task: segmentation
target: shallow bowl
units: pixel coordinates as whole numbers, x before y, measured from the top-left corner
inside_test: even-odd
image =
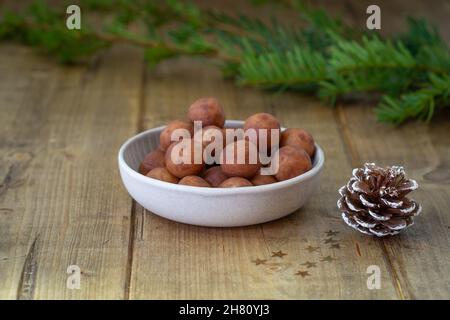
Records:
[[[302,207],[319,185],[320,176],[324,163],[324,152],[317,143],[312,169],[301,175],[291,179],[267,185],[235,188],[206,188],[172,184],[144,176],[137,171],[140,163],[149,152],[157,148],[159,144],[159,136],[164,127],[162,126],[145,131],[129,139],[121,146],[118,156],[119,168],[122,180],[131,197],[146,209],[158,215],[178,222],[201,226],[220,227],[230,227],[252,225],[266,222],[286,216]],[[228,120],[224,126],[228,128],[240,128],[244,125],[242,121]]]

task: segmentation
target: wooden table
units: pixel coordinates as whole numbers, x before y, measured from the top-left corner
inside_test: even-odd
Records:
[[[146,68],[141,51],[120,45],[103,52],[86,65],[64,67],[24,46],[1,43],[0,51],[0,299],[145,299],[188,298],[239,299],[243,298],[292,299],[326,298],[341,299],[393,299],[450,298],[450,111],[443,112],[429,124],[412,123],[396,129],[376,122],[371,104],[340,105],[333,109],[320,103],[317,99],[292,93],[278,95],[235,86],[223,79],[211,61],[189,58],[166,61],[153,70]],[[122,185],[117,168],[117,151],[123,141],[136,133],[182,116],[189,103],[201,96],[217,96],[224,105],[229,119],[243,119],[255,112],[272,112],[288,127],[303,127],[311,131],[326,153],[326,165],[320,187],[304,208],[281,220],[244,228],[203,228],[172,222],[145,211],[131,199]],[[353,168],[369,161],[384,165],[403,164],[411,178],[416,178],[422,188],[412,196],[422,203],[424,211],[410,230],[394,238],[376,239],[355,232],[343,223],[336,207],[337,189],[347,181]],[[397,31],[404,22],[399,16],[409,12],[427,16],[437,23],[448,40],[450,4],[444,1],[382,1],[383,29]],[[328,5],[330,10],[339,10],[357,26],[363,26],[366,1],[344,1]],[[366,269],[372,265],[379,266],[381,273],[381,290],[368,290]],[[77,265],[81,270],[80,289],[67,289],[67,267]]]

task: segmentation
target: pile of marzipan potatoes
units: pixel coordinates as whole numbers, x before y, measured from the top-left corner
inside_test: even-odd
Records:
[[[259,134],[253,139],[246,136],[242,139],[237,139],[227,144],[223,143],[224,147],[219,157],[221,161],[208,165],[203,160],[199,163],[181,163],[174,161],[171,156],[172,149],[179,143],[186,143],[186,139],[171,142],[172,132],[176,129],[187,129],[190,133],[190,145],[194,146],[194,139],[200,139],[204,149],[218,137],[210,133],[220,130],[224,133],[225,113],[218,100],[214,98],[200,98],[189,107],[187,116],[189,121],[176,120],[169,122],[160,135],[160,146],[146,155],[139,167],[139,172],[148,177],[171,183],[199,187],[212,187],[227,188],[256,186],[270,184],[293,178],[306,172],[311,169],[315,148],[314,140],[311,134],[303,129],[295,128],[288,128],[279,134],[280,139],[278,145],[271,140],[271,130],[280,130],[280,123],[273,115],[266,113],[257,113],[246,119],[243,127],[244,133],[249,129],[259,130],[267,128],[266,145],[272,157],[277,157],[278,169],[273,175],[261,174],[263,166],[258,160],[256,163],[249,161],[251,150],[258,150],[261,143]],[[194,121],[202,121],[202,135],[194,134]],[[228,148],[234,148],[234,159],[227,159],[227,154]],[[236,157],[241,151],[245,156],[245,162],[237,161]],[[224,141],[226,135],[222,134]],[[193,146],[191,150],[193,159]],[[226,130],[237,130],[227,128]]]

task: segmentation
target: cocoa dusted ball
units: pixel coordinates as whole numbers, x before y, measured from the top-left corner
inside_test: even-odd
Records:
[[[139,169],[140,173],[159,180],[185,185],[203,187],[237,187],[266,185],[289,179],[304,173],[312,168],[312,158],[315,152],[314,138],[305,130],[297,128],[288,129],[281,133],[279,121],[273,115],[266,113],[259,113],[248,117],[241,128],[224,128],[225,118],[224,111],[217,99],[209,97],[199,99],[190,106],[188,112],[188,121],[175,120],[169,123],[160,134],[160,145],[157,150],[148,153],[140,164]],[[194,136],[194,121],[202,121],[201,132],[197,129]],[[271,135],[274,131],[279,140],[273,141]],[[266,142],[260,139],[260,134],[268,136]],[[173,132],[177,129],[186,130],[177,135]],[[266,165],[266,160],[272,161]],[[264,145],[269,148],[264,150]]]
[[[225,144],[225,138],[224,129],[216,126],[209,126],[202,128],[201,136],[199,131],[195,135],[195,139],[202,142],[203,147],[204,151],[205,162],[209,165],[216,164],[219,162],[218,157],[220,156],[220,152],[223,148]]]
[[[286,146],[290,146],[298,148],[303,148],[308,154],[312,158],[314,154],[315,150],[315,146],[313,137],[310,133],[303,129],[295,128],[289,128],[281,133],[281,138],[280,145],[281,147]]]
[[[155,168],[160,167],[165,167],[165,152],[159,149],[156,149],[147,154],[146,156],[140,165],[139,169],[139,173],[145,175],[150,171]]]
[[[251,182],[248,180],[244,178],[240,177],[231,177],[222,182],[219,186],[221,188],[227,188],[244,187],[253,186]]]
[[[278,182],[276,178],[274,176],[270,175],[264,175],[258,174],[251,179],[251,183],[255,186],[264,185],[270,184]]]
[[[224,147],[229,144],[241,140],[246,139],[244,130],[242,129],[244,128],[225,128],[223,129],[224,139]]]
[[[148,172],[146,175],[148,177],[167,182],[172,183],[178,183],[178,178],[169,172],[166,168],[162,167],[157,167]]]
[[[312,166],[310,157],[309,156],[304,149],[296,148],[289,146],[282,147],[275,153],[273,161],[277,161],[278,157],[278,170],[275,176],[278,181],[281,181],[290,179],[306,172],[311,169]]]
[[[255,129],[257,135],[256,138],[256,142],[254,137],[250,137],[250,140],[255,143],[257,143],[259,149],[261,145],[261,141],[259,141],[259,133],[261,129],[266,129],[267,138],[266,142],[267,150],[269,150],[277,146],[276,141],[271,142],[271,134],[273,130],[277,130],[280,135],[280,124],[278,120],[272,115],[268,113],[257,113],[247,118],[244,124],[244,130],[246,131],[249,129]]]
[[[171,141],[171,136],[173,131],[177,129],[185,129],[189,131],[191,138],[193,135],[193,124],[189,122],[179,120],[176,120],[169,122],[160,135],[160,147],[159,147],[162,151],[166,151],[169,146],[173,141]]]
[[[200,140],[201,140],[204,148],[210,144],[211,143],[216,142],[216,138],[220,138],[222,142],[222,146],[226,145],[224,144],[225,136],[224,129],[217,127],[219,126],[212,125],[211,126],[207,126],[202,128],[202,134],[200,138],[200,134],[196,133],[195,139]]]
[[[203,127],[209,126],[213,125],[221,128],[224,126],[225,120],[225,114],[223,109],[217,99],[211,97],[209,98],[201,98],[194,102],[189,108],[188,113],[188,117],[192,122],[197,121],[201,121]]]
[[[193,186],[200,187],[211,187],[211,185],[201,177],[192,175],[193,176],[188,176],[184,177],[180,180],[178,184],[183,185]]]
[[[195,155],[195,143],[194,139],[183,139],[182,141],[176,142],[171,144],[167,150],[165,155],[165,159],[167,170],[174,175],[179,178],[181,178],[192,175],[199,175],[203,170],[205,165],[204,164],[201,145],[200,146],[199,154]],[[189,154],[185,154],[186,151]],[[197,159],[195,158],[197,155]]]
[[[259,155],[255,144],[247,140],[239,140],[229,144],[224,148],[220,157],[221,161],[221,168],[223,172],[227,175],[231,177],[236,177],[251,178],[256,175],[261,167],[259,160]],[[234,148],[233,159],[231,156],[232,151]],[[238,158],[241,157],[242,159]]]
[[[203,172],[202,177],[213,187],[217,187],[224,181],[228,178],[228,177],[222,170],[220,166],[215,166],[210,168]]]

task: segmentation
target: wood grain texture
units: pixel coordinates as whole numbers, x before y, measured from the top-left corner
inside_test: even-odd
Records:
[[[407,232],[396,237],[389,238],[382,241],[386,251],[386,255],[392,265],[394,275],[398,282],[398,287],[404,298],[433,298],[449,299],[450,283],[446,275],[450,269],[450,218],[444,204],[450,197],[450,188],[448,184],[449,168],[449,146],[442,133],[438,136],[432,133],[437,131],[450,130],[450,125],[443,123],[439,124],[436,129],[432,129],[423,124],[410,125],[400,129],[388,128],[384,125],[377,124],[370,107],[362,105],[340,108],[341,118],[349,128],[348,139],[355,148],[354,152],[356,156],[352,162],[357,166],[369,161],[382,165],[404,165],[409,177],[416,179],[420,185],[420,189],[410,195],[421,203],[424,209],[422,215],[416,219],[416,224]]]
[[[86,298],[137,299],[197,299],[202,298],[225,299],[326,299],[379,299],[450,298],[450,283],[447,276],[450,269],[449,222],[450,172],[449,111],[442,113],[430,125],[415,123],[396,129],[376,122],[372,104],[342,105],[334,109],[323,105],[316,99],[288,93],[276,94],[238,87],[222,78],[213,61],[189,58],[168,60],[152,71],[145,68],[140,51],[122,47],[114,47],[103,52],[86,66],[62,67],[24,47],[0,44],[0,299],[82,299]],[[285,126],[308,128],[325,151],[326,163],[320,188],[302,209],[283,219],[257,226],[242,228],[208,228],[189,226],[169,221],[148,212],[131,200],[121,184],[117,169],[116,154],[121,143],[135,133],[185,116],[189,103],[202,96],[216,96],[224,105],[228,119],[243,119],[256,112],[274,113]],[[424,205],[424,212],[408,232],[393,238],[380,240],[356,233],[342,222],[336,207],[337,189],[349,179],[351,168],[367,161],[374,161],[382,165],[403,164],[410,177],[417,179],[422,187],[412,195]],[[404,15],[413,14],[427,17],[438,25],[445,39],[449,40],[449,4],[445,1],[380,1],[382,12],[382,33],[396,32],[404,28]],[[319,1],[327,10],[340,13],[356,28],[365,27],[365,8],[370,1]],[[82,273],[81,290],[66,289],[67,267],[73,264],[80,266]],[[368,290],[366,268],[376,264],[381,268],[382,290]],[[250,9],[240,1],[218,2],[222,9],[239,8]],[[268,17],[273,12],[270,6],[261,10]],[[286,17],[288,22],[295,18],[291,11]],[[202,0],[204,6],[215,5]]]
[[[380,165],[403,165],[410,177],[417,180],[421,188],[410,196],[421,202],[424,208],[422,216],[416,218],[416,224],[407,232],[399,236],[385,239],[381,242],[387,260],[391,267],[391,275],[401,298],[410,299],[448,299],[450,295],[450,282],[447,275],[450,270],[450,217],[443,203],[450,198],[449,176],[450,146],[445,132],[450,132],[448,120],[449,111],[438,114],[430,125],[418,122],[412,122],[400,128],[393,128],[377,122],[372,106],[367,104],[339,106],[337,110],[339,123],[345,128],[344,135],[353,166],[359,166],[366,162],[375,162]],[[394,13],[402,12],[401,18],[410,15],[426,17],[439,28],[445,41],[450,44],[449,20],[441,18],[442,12],[450,12],[448,2],[437,1],[425,6],[425,2],[416,1],[411,3],[393,2],[380,4],[383,8],[383,26],[390,34],[402,30],[401,22],[405,23]],[[361,10],[365,5],[365,1],[351,3],[355,10]]]
[[[407,172],[408,176],[418,181],[421,188],[410,196],[418,200],[424,208],[422,215],[416,219],[416,224],[407,232],[396,237],[387,238],[382,241],[386,256],[392,266],[392,273],[398,283],[398,288],[403,298],[433,298],[449,299],[450,283],[446,275],[450,269],[450,236],[449,232],[450,218],[444,204],[450,197],[450,189],[447,178],[449,174],[449,146],[442,133],[438,136],[432,133],[437,131],[450,130],[449,124],[443,122],[437,125],[436,129],[432,129],[423,124],[410,125],[399,129],[389,128],[376,122],[374,114],[369,106],[361,105],[341,107],[339,111],[342,120],[348,128],[348,140],[354,148],[352,161],[356,167],[366,162],[375,162],[379,165],[403,165]]]
[[[396,292],[389,276],[388,266],[379,245],[368,238],[357,234],[344,226],[335,207],[338,187],[344,183],[351,170],[334,116],[333,110],[320,104],[316,100],[292,95],[276,96],[249,89],[237,88],[231,83],[224,82],[217,68],[201,60],[179,59],[165,62],[146,77],[144,128],[156,126],[174,118],[184,118],[189,104],[200,96],[214,96],[223,102],[228,119],[244,119],[255,112],[272,112],[288,127],[305,127],[312,132],[320,145],[326,150],[327,162],[320,189],[304,208],[287,218],[257,226],[242,228],[203,228],[174,223],[149,213],[137,205],[130,298],[134,299],[155,298],[197,299],[202,298],[228,299],[257,298],[275,299],[314,298],[396,298]],[[369,291],[366,285],[366,268],[375,263],[384,271],[383,291]],[[335,237],[328,237],[326,233],[330,228],[339,232]],[[310,272],[304,277],[296,274],[299,270]],[[316,265],[309,268],[304,264],[309,261]],[[318,248],[310,253],[307,247]],[[272,255],[281,250],[281,257]],[[336,260],[326,261],[328,256]]]
[[[0,298],[14,299],[103,298],[123,298],[127,267],[131,201],[121,186],[116,163],[117,149],[126,137],[135,132],[138,114],[142,65],[141,56],[134,50],[116,48],[99,57],[90,65],[82,67],[62,67],[26,48],[2,44],[0,51],[0,114],[0,152],[1,156],[0,193]],[[79,265],[82,273],[80,290],[66,289],[67,269],[69,265]]]
[[[417,254],[409,259],[407,265],[414,273],[414,280],[408,279],[404,261],[414,246],[395,240],[379,240],[357,234],[343,225],[335,207],[335,190],[349,178],[352,166],[361,163],[362,156],[382,160],[369,151],[386,153],[382,147],[386,136],[368,143],[366,149],[360,148],[371,136],[354,139],[360,132],[353,127],[354,120],[359,123],[358,129],[368,132],[384,131],[386,126],[374,123],[372,109],[365,107],[365,116],[371,114],[369,122],[352,108],[344,113],[339,109],[333,111],[314,100],[291,95],[276,96],[232,87],[223,83],[218,73],[201,61],[187,59],[166,62],[148,77],[145,104],[145,125],[152,126],[169,120],[166,108],[161,117],[155,117],[165,105],[170,105],[168,113],[182,118],[189,103],[200,96],[215,95],[225,104],[228,118],[242,119],[255,112],[272,112],[287,126],[299,126],[309,129],[326,151],[327,163],[320,191],[303,209],[287,218],[257,227],[215,230],[177,224],[175,228],[166,220],[147,214],[139,206],[136,216],[137,228],[130,297],[136,298],[376,298],[399,299],[449,297],[448,283],[444,281],[448,264],[445,244],[448,230],[435,230],[441,234],[433,243],[437,248],[428,253],[430,260],[439,262],[433,272],[426,271],[432,265]],[[357,27],[364,26],[366,4],[345,1],[338,3],[326,3],[326,8],[343,13],[345,19]],[[385,17],[393,21],[381,33],[400,31],[405,21],[397,16],[401,10],[403,15],[423,13],[424,6],[411,6],[406,12],[401,3],[384,1],[381,7],[392,14]],[[366,287],[366,268],[370,265],[379,265],[382,273],[382,290],[369,291]],[[329,239],[324,231],[331,226],[340,233],[336,237],[340,250],[323,243]],[[395,153],[422,162],[431,157],[427,154],[415,156],[413,149],[405,147]],[[443,164],[429,174],[435,177],[446,171],[447,165]],[[441,205],[447,195],[427,195]],[[407,136],[393,129],[391,134],[398,137],[400,144]],[[338,259],[332,262],[320,261],[329,256]],[[166,91],[171,93],[168,104],[164,102]],[[344,116],[348,113],[356,118],[349,122]],[[440,216],[438,220],[445,225],[448,218]],[[436,145],[448,153],[440,140]],[[432,19],[439,15],[425,10]],[[282,257],[271,256],[282,250]],[[436,283],[437,293],[432,294]]]

